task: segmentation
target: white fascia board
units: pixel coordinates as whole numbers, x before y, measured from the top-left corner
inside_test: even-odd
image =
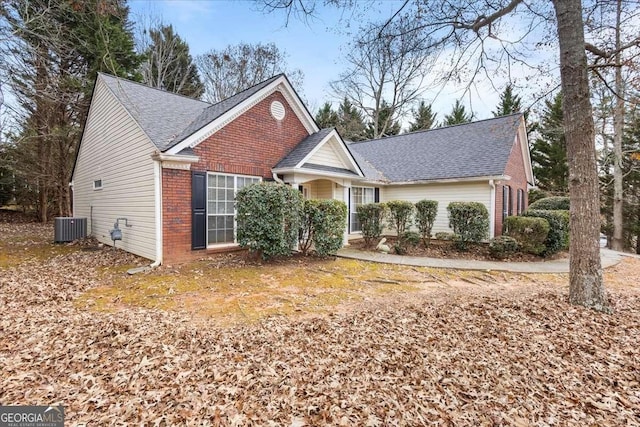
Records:
[[[284,174],[302,174],[312,176],[317,176],[337,178],[348,178],[354,180],[360,181],[360,178],[351,174],[345,174],[337,172],[325,171],[316,169],[302,168],[276,168],[272,169],[272,173],[281,175]]]
[[[530,156],[529,146],[524,117],[524,115],[521,119],[521,124],[518,129],[518,132],[520,136],[521,148],[522,152],[523,160],[525,164],[525,170],[527,182],[532,185],[535,183],[535,178],[533,172],[532,166],[532,162]]]
[[[298,163],[294,168],[300,168],[325,144],[333,137],[335,138],[342,151],[343,155],[351,165],[355,171],[360,177],[364,177],[364,174],[355,160],[349,151],[346,147],[346,145],[337,132],[335,128],[325,136],[325,138]]]
[[[430,180],[410,181],[398,182],[389,182],[385,184],[391,186],[413,185],[436,184],[456,183],[477,182],[481,182],[493,180],[496,181],[507,181],[511,180],[511,177],[507,175],[496,175],[494,176],[484,176],[478,177],[458,178],[442,179]]]
[[[162,153],[155,153],[151,156],[153,160],[159,161],[163,161],[183,163],[196,163],[200,160],[198,156],[188,155],[174,155]]]
[[[288,82],[284,75],[277,79],[257,92],[253,95],[229,110],[191,135],[175,146],[166,151],[167,154],[176,154],[186,148],[193,148],[257,104],[278,89],[287,101],[309,134],[316,132],[319,130],[314,120],[311,116],[302,102]]]

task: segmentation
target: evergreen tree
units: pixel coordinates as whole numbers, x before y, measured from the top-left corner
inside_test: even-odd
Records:
[[[338,109],[338,123],[337,127],[338,131],[345,140],[352,141],[360,141],[366,139],[365,126],[362,114],[349,100],[349,99],[345,97],[340,105]]]
[[[413,120],[410,125],[409,132],[424,130],[430,129],[436,125],[436,119],[437,113],[432,112],[432,104],[427,105],[424,101],[421,101],[419,105],[417,110],[413,110]]]
[[[625,198],[625,202],[623,212],[623,235],[625,246],[633,249],[635,253],[640,254],[640,113],[636,112],[630,116],[624,135],[623,142],[623,173],[624,179],[623,183]]]
[[[315,119],[318,125],[322,129],[324,128],[335,127],[338,125],[339,121],[338,113],[333,110],[330,102],[325,102],[316,114]]]
[[[461,100],[456,100],[454,105],[450,114],[444,116],[443,126],[449,126],[459,124],[467,123],[472,121],[473,115],[467,113],[464,105],[459,101]]]
[[[568,194],[568,168],[562,106],[562,94],[558,93],[551,101],[545,101],[546,106],[541,120],[537,128],[539,135],[533,144],[531,152],[534,174],[541,189],[554,194]]]
[[[521,112],[522,109],[520,96],[513,93],[513,87],[510,82],[505,88],[504,92],[500,96],[500,101],[498,105],[497,110],[493,112],[494,117],[499,117]]]
[[[144,53],[145,60],[142,65],[142,73],[145,84],[161,89],[195,98],[199,98],[204,93],[204,86],[200,78],[195,64],[190,54],[188,44],[178,35],[174,31],[172,25],[161,25],[157,28],[149,29],[149,44]]]
[[[393,120],[392,116],[393,112],[390,105],[384,100],[383,100],[377,113],[378,123],[377,130],[374,122],[368,122],[365,133],[366,139],[382,138],[399,134],[401,130],[401,126],[399,122]],[[385,126],[387,130],[384,130]]]

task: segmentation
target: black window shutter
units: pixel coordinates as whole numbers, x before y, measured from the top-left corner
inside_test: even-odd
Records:
[[[513,188],[509,186],[509,214],[510,216],[513,215],[513,207],[514,203],[513,192]]]
[[[207,195],[206,172],[192,171],[192,249],[206,249],[206,209]]]
[[[380,201],[380,189],[379,187],[375,187],[374,190],[374,201],[375,203],[379,203]]]
[[[503,207],[502,205],[503,211],[503,221],[508,215],[508,203],[509,193],[508,186],[504,185],[506,186],[503,186]]]
[[[303,190],[303,186],[302,185],[298,185],[298,189],[302,194]]]

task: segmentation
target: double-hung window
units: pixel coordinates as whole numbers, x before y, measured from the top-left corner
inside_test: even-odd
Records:
[[[261,178],[257,177],[222,174],[209,173],[207,181],[207,245],[235,243],[236,219],[235,198],[236,192],[245,186],[255,183],[260,182]]]
[[[356,210],[358,206],[371,203],[374,203],[375,197],[375,192],[374,188],[364,187],[351,187],[350,216],[350,232],[361,232],[362,230],[360,222],[357,217]]]

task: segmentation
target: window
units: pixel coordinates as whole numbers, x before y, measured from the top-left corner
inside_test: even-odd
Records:
[[[237,191],[245,186],[255,183],[260,182],[261,178],[255,177],[216,174],[208,174],[207,185],[207,244],[210,245],[235,242],[235,195]]]
[[[517,192],[517,215],[520,215],[524,210],[524,192],[522,189],[518,189]]]
[[[356,210],[358,206],[365,204],[374,203],[375,199],[375,192],[374,188],[360,187],[351,187],[350,216],[351,216],[350,221],[351,226],[350,228],[350,232],[361,232],[361,225],[357,217]]]
[[[94,190],[98,190],[103,188],[102,180],[100,179],[93,181],[93,188]]]
[[[503,222],[509,214],[510,206],[510,199],[511,191],[510,186],[504,185],[503,188]]]

